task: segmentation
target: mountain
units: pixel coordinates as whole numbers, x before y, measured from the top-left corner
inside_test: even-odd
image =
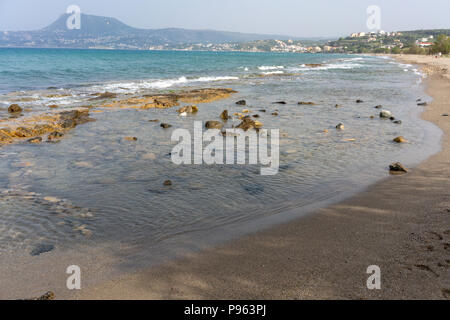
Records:
[[[67,29],[66,22],[70,15],[64,13],[54,22],[43,29],[34,31],[0,32],[0,47],[51,47],[74,48],[103,48],[126,49],[147,49],[151,47],[166,47],[183,44],[208,43],[214,44],[230,42],[242,42],[273,39],[287,39],[291,37],[276,35],[266,35],[207,30],[191,30],[174,28],[160,29],[140,29],[129,26],[114,18],[91,15],[81,14],[81,29]]]

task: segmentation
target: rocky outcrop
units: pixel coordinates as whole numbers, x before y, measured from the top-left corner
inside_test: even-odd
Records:
[[[0,131],[0,144],[11,143],[23,139],[27,139],[31,142],[36,143],[45,135],[55,132],[63,132],[72,129],[78,125],[95,120],[89,117],[89,110],[82,110],[77,109],[73,110],[56,113],[43,114],[39,115],[15,120],[9,124],[9,127],[1,128]]]

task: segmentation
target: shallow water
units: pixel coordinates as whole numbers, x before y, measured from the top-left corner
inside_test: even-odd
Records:
[[[0,252],[29,251],[39,244],[50,244],[63,249],[82,243],[89,245],[118,241],[136,249],[155,250],[167,243],[175,245],[188,235],[195,235],[198,242],[209,242],[203,235],[224,226],[242,225],[276,215],[282,216],[284,211],[290,208],[306,208],[310,205],[359,190],[388,175],[387,165],[398,160],[409,166],[416,164],[438,150],[439,129],[417,117],[423,108],[417,106],[416,98],[426,99],[421,82],[422,76],[414,67],[375,57],[336,55],[225,53],[156,52],[53,50],[0,50],[0,93],[0,106],[6,107],[17,100],[39,114],[48,104],[57,103],[63,108],[85,104],[91,93],[107,91],[135,95],[185,88],[226,87],[239,91],[232,98],[200,105],[198,114],[182,118],[175,109],[113,109],[103,108],[104,112],[91,114],[97,121],[77,126],[60,143],[39,145],[19,144],[4,146],[0,150]],[[258,165],[174,165],[169,155],[175,143],[170,141],[172,129],[185,128],[192,131],[194,121],[218,120],[221,111],[238,112],[245,108],[256,114],[267,129],[280,129],[280,172],[274,176],[260,176]],[[379,110],[373,107],[381,104],[404,123],[398,125],[378,117]],[[172,124],[173,128],[165,130],[149,119],[157,119]],[[400,145],[393,143],[392,139],[400,134],[410,142]],[[346,131],[337,131],[334,126],[340,122],[345,123]],[[297,105],[297,101],[314,101],[317,105]],[[324,63],[320,68],[306,67],[306,63]],[[234,101],[246,99],[248,106],[237,106]],[[136,142],[122,140],[126,136],[137,136]],[[169,178],[174,184],[164,188],[163,182]],[[287,101],[286,105],[272,104],[279,100]],[[1,111],[0,117],[7,117],[5,110]],[[48,98],[55,93],[63,96]],[[14,70],[14,63],[22,66]],[[293,73],[287,77],[279,73]],[[356,99],[362,99],[364,103],[356,103]],[[279,115],[271,116],[276,109]]]

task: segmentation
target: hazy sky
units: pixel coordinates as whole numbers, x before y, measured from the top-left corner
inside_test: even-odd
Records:
[[[433,28],[450,28],[450,0],[279,0],[0,0],[0,30],[32,30],[42,28],[55,20],[72,4],[78,5],[83,13],[114,17],[134,27],[151,28],[178,27],[192,29],[209,29],[258,33],[278,34],[307,37],[347,35],[352,32],[367,30],[366,23],[367,17],[366,10],[369,5],[378,5],[381,9],[381,28],[386,31]]]

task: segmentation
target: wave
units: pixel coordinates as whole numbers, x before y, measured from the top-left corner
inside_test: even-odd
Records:
[[[264,71],[271,70],[275,70],[284,69],[284,66],[259,66],[258,69]]]

